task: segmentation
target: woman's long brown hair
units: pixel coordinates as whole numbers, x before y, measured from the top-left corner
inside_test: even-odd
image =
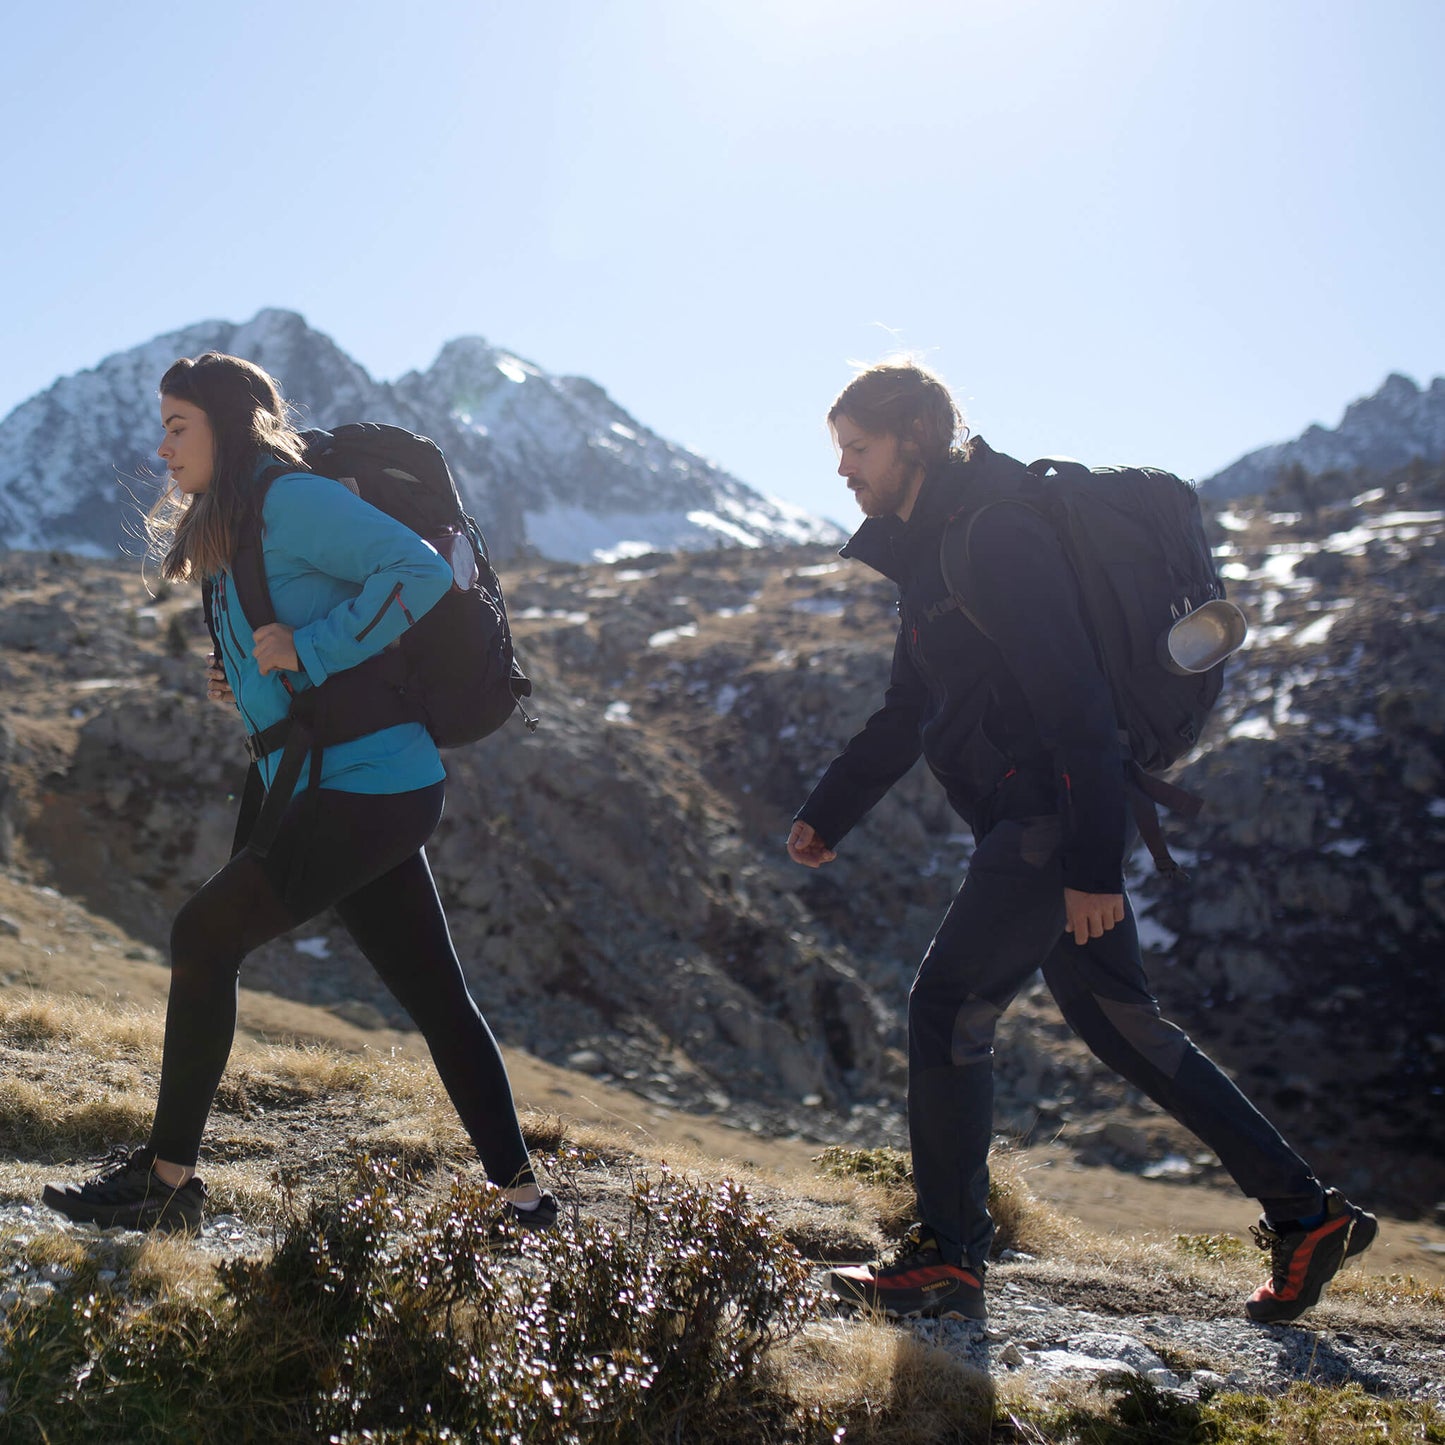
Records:
[[[216,351],[178,360],[164,373],[158,393],[199,407],[208,416],[214,439],[213,475],[208,490],[184,498],[168,487],[148,512],[144,523],[152,552],[161,555],[160,574],[168,580],[195,580],[218,573],[231,562],[239,522],[251,499],[258,463],[267,457],[305,471],[303,442],[288,418],[288,407],[273,377],[254,363]]]

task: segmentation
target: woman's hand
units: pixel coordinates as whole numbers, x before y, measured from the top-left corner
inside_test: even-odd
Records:
[[[222,704],[234,704],[234,697],[225,673],[216,655],[212,652],[208,662],[206,695],[209,700]]]
[[[253,653],[262,676],[278,670],[291,671],[301,670],[294,644],[294,629],[278,623],[264,625],[255,631]]]

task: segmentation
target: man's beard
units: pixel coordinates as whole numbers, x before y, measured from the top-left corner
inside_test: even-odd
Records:
[[[865,516],[872,517],[894,514],[906,497],[912,476],[912,467],[901,462],[892,467],[877,483],[864,483],[853,491],[854,498]]]

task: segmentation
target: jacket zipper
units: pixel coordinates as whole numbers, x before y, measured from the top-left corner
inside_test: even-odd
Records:
[[[240,660],[236,663],[238,680],[244,667],[245,650],[241,644],[230,613],[229,577],[223,572],[220,577],[221,610],[234,648],[235,656]],[[238,709],[249,736],[258,731],[251,716],[242,703],[239,692],[234,692]]]
[[[393,602],[397,603],[409,627],[414,624],[414,620],[401,598],[404,583],[398,582],[384,601],[372,620],[356,634],[355,640],[361,641],[378,625]]]

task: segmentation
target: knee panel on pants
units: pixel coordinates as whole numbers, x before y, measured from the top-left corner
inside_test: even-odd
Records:
[[[976,996],[970,996],[955,1014],[950,1043],[950,1062],[955,1065],[966,1065],[985,1061],[992,1056],[995,1030],[1003,1011],[987,1000]]]
[[[1126,1002],[1093,995],[1092,999],[1105,1019],[1126,1045],[1167,1078],[1175,1078],[1190,1047],[1189,1037],[1176,1026],[1161,1017],[1156,1005]],[[1085,1042],[1093,1047],[1095,1041],[1084,1034]]]

